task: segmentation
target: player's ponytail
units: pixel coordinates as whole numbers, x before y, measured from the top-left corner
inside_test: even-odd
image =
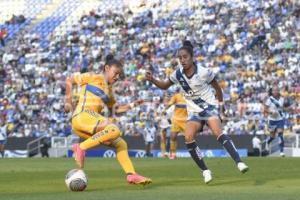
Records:
[[[192,58],[194,54],[193,51],[193,47],[192,43],[188,40],[184,40],[186,41],[183,41],[183,46],[178,50],[186,50],[191,56]]]
[[[123,63],[119,60],[114,58],[114,56],[115,55],[109,54],[105,57],[105,67],[106,65],[111,67],[113,65],[119,68],[122,68],[123,67]]]
[[[106,63],[114,59],[114,55],[110,54],[108,54],[105,58]]]

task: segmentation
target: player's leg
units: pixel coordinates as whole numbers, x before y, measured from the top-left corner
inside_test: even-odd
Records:
[[[171,131],[170,142],[170,159],[174,159],[176,158],[177,142],[177,135],[180,130],[180,129],[176,121],[172,121]]]
[[[80,168],[83,168],[84,164],[85,151],[100,144],[112,141],[120,136],[121,132],[117,126],[113,124],[109,124],[108,119],[98,114],[91,111],[84,111],[72,119],[72,130],[80,136],[87,139],[79,144],[74,144],[72,147],[75,155],[75,159],[77,162]]]
[[[121,132],[119,128],[114,124],[108,124],[102,131],[102,125],[99,126],[99,124],[95,126],[95,134],[91,137],[81,143],[80,144],[80,148],[83,150],[87,150],[103,143],[112,141],[116,139],[121,136]]]
[[[4,158],[4,141],[0,141],[0,153],[3,158]]]
[[[194,121],[188,121],[186,125],[185,140],[186,146],[192,158],[197,165],[202,171],[204,179],[204,182],[208,184],[208,183],[212,181],[211,171],[208,169],[205,163],[201,154],[200,149],[195,140],[196,132],[197,134],[198,130],[201,130],[203,126],[202,122]]]
[[[284,128],[284,120],[280,120],[279,122],[278,120],[277,129],[277,133],[280,141],[279,144],[280,152],[280,156],[284,157],[285,156],[284,151],[284,140],[283,136]]]
[[[147,141],[145,144],[145,147],[146,157],[150,157],[150,142]]]
[[[150,157],[153,157],[153,150],[154,146],[153,142],[150,142],[149,145],[149,151]]]
[[[270,135],[267,141],[267,143],[268,147],[275,138],[276,132],[276,128],[277,124],[276,126],[276,121],[274,121],[270,120],[269,123],[269,129]]]
[[[229,136],[225,134],[222,133],[221,122],[220,118],[217,116],[212,116],[208,117],[207,123],[213,134],[217,137],[217,141],[224,147],[231,157],[236,163],[239,170],[243,173],[245,173],[249,168],[242,162],[235,146],[233,142]]]
[[[270,151],[270,147],[269,149],[271,142],[275,139],[276,133],[276,121],[274,121],[270,120],[269,123],[269,128],[268,126],[270,134],[267,140],[266,145],[266,150],[269,151]]]
[[[169,155],[170,149],[170,141],[171,133],[170,128],[167,128],[166,131],[166,149],[167,155]]]
[[[166,129],[162,129],[160,133],[160,145],[161,153],[161,157],[165,158],[166,156]]]
[[[177,142],[177,136],[178,132],[171,132],[170,143],[170,158],[171,160],[176,159]]]
[[[275,138],[276,134],[276,130],[270,130],[269,136],[266,142],[265,150],[269,153],[270,153],[270,145]]]
[[[149,184],[153,181],[150,178],[144,177],[136,173],[133,165],[129,157],[128,153],[128,149],[127,144],[124,139],[123,139],[120,137],[111,142],[110,146],[115,148],[117,153],[117,159],[127,176],[127,181],[132,184],[140,184],[144,185]]]

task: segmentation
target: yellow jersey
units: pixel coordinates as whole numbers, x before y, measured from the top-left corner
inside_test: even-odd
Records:
[[[109,108],[112,108],[116,101],[113,95],[112,88],[112,86],[108,85],[105,80],[104,76],[102,74],[88,73],[79,74],[81,73],[75,73],[73,76],[74,82],[80,86],[80,89],[79,98],[74,114],[73,112],[73,116],[85,110],[90,110],[99,113],[101,112],[105,105]]]
[[[173,95],[168,103],[169,106],[174,105],[175,105],[175,108],[174,113],[172,119],[172,120],[181,121],[186,121],[188,116],[186,102],[182,94],[181,93],[177,93]]]

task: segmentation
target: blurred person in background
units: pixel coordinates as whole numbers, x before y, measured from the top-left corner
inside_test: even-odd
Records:
[[[5,28],[1,28],[0,31],[0,42],[3,48],[5,45],[5,39],[7,35],[7,32]]]
[[[157,128],[155,126],[153,119],[147,119],[145,123],[145,126],[143,130],[143,135],[145,143],[145,147],[146,157],[153,157],[153,149],[156,137]]]
[[[182,94],[178,92],[181,90],[177,89],[176,93],[174,94],[173,95],[168,103],[168,107],[170,110],[173,105],[173,112],[171,120],[171,132],[170,151],[170,158],[171,160],[176,159],[177,139],[178,134],[181,133],[185,136],[186,128],[186,123],[188,115],[187,112],[187,108],[185,100]]]
[[[258,138],[256,134],[254,134],[252,139],[253,155],[254,156],[260,156],[261,154],[261,140]]]
[[[163,111],[161,115],[159,120],[160,134],[160,141],[161,157],[166,158],[170,149],[170,137],[171,133],[170,128],[170,118],[167,112],[168,111]]]
[[[273,86],[273,88],[269,89],[269,95],[265,103],[264,110],[264,116],[269,118],[268,119],[268,126],[270,134],[269,138],[268,138],[266,146],[266,150],[269,151],[269,146],[274,139],[275,139],[276,135],[280,138],[279,139],[280,156],[284,157],[285,156],[284,151],[284,140],[283,136],[284,130],[285,120],[285,116],[284,99],[280,94],[278,86]]]
[[[2,157],[3,158],[4,158],[5,146],[5,145],[7,141],[7,125],[6,125],[4,120],[2,117],[0,120],[0,153]]]

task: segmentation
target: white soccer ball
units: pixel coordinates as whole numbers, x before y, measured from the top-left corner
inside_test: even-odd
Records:
[[[87,187],[88,179],[86,175],[83,170],[79,169],[71,169],[67,174],[65,178],[65,182],[69,190],[74,191],[83,191]]]

